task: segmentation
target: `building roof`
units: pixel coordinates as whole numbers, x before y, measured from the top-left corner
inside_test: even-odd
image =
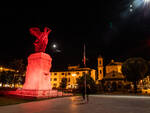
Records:
[[[115,62],[114,60],[110,60],[112,61],[106,66],[117,65],[122,65],[124,63],[120,62]]]
[[[96,69],[87,68],[89,67],[83,68],[81,68],[77,66],[72,66],[72,68],[70,67],[67,68],[69,69],[66,69],[58,71],[52,71],[55,72],[66,72],[71,71],[69,72],[74,71],[87,71],[94,70]]]

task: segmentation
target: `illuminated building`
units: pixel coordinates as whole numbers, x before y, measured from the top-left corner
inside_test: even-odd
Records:
[[[8,71],[12,72],[16,72],[16,70],[8,68],[7,68],[0,66],[0,72],[6,71],[6,72]]]
[[[95,69],[85,68],[81,68],[78,66],[69,66],[67,70],[63,71],[55,72],[51,72],[51,84],[53,88],[59,88],[62,78],[66,78],[67,80],[67,89],[72,88],[76,88],[77,86],[76,81],[77,83],[77,78],[78,78],[84,75],[84,73],[90,74],[90,75],[96,83],[97,84],[102,81],[103,81],[104,85],[106,88],[106,89],[110,88],[115,87],[115,89],[122,88],[126,83],[125,78],[122,73],[121,71],[122,63],[120,62],[116,62],[113,60],[107,65],[105,67],[105,73],[104,72],[104,67],[103,60],[102,56],[99,56],[97,60],[98,63],[97,68],[97,72]],[[105,75],[104,77],[104,73]]]
[[[7,74],[7,76],[12,75],[13,73],[13,77],[17,76],[17,73],[20,71],[16,70],[13,69],[9,68],[8,68],[1,66],[0,67],[0,73],[1,75],[0,76],[1,80],[4,79],[5,79],[5,77],[1,77],[4,75],[2,74]],[[15,85],[13,84],[5,83],[4,85],[3,83],[3,87],[13,87]],[[2,87],[2,82],[3,81],[0,81],[0,87]],[[4,72],[6,73],[3,73]],[[7,79],[8,78],[6,78],[6,79]]]
[[[98,59],[98,68],[97,66],[98,70],[98,75],[96,79],[97,80],[102,80],[104,76],[104,71],[103,60],[102,56],[99,56]]]
[[[149,93],[150,95],[150,75],[147,76],[142,80],[139,81],[137,86],[139,90],[140,89],[142,92],[143,93]]]
[[[121,70],[122,66],[123,63],[121,62],[115,62],[114,60],[110,60],[112,61],[107,65],[106,66],[106,71],[104,79],[103,77],[104,81],[105,90],[110,91],[117,91],[123,89],[127,82],[125,79],[125,76],[123,75]]]
[[[85,68],[81,68],[78,66],[69,66],[67,70],[58,72],[51,72],[51,79],[50,77],[51,81],[51,84],[52,88],[59,88],[62,78],[66,78],[67,80],[67,87],[65,88],[69,89],[76,88],[77,86],[77,78],[78,78],[84,75],[85,73],[90,75],[95,81],[96,79],[96,71],[95,69]]]

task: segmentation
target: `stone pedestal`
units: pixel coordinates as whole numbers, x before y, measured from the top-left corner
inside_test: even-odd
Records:
[[[23,90],[24,90],[28,91],[26,90],[36,91],[36,94],[37,96],[43,94],[43,90],[45,92],[47,90],[51,90],[50,77],[51,61],[52,61],[51,57],[48,54],[41,52],[38,53],[35,53],[30,55],[28,58],[28,64],[26,73],[25,84],[23,86]],[[38,92],[40,93],[37,93]]]

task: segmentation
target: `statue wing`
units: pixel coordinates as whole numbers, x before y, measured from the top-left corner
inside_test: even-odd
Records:
[[[32,35],[39,39],[42,33],[39,28],[35,27],[36,28],[30,28],[29,30]]]
[[[44,32],[48,35],[52,30],[47,27],[45,27],[44,30]]]

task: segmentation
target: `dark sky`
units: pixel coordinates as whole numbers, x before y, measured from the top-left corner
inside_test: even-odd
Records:
[[[22,58],[26,59],[34,50],[33,41],[34,43],[35,38],[29,34],[29,27],[38,27],[42,30],[46,26],[53,30],[49,36],[49,42],[47,47],[46,52],[52,56],[53,60],[53,69],[61,69],[69,65],[73,65],[82,64],[83,50],[83,46],[85,42],[86,46],[86,54],[88,59],[87,64],[90,67],[95,68],[97,64],[97,58],[99,55],[103,55],[106,65],[111,59],[115,59],[117,61],[124,61],[130,57],[142,57],[146,59],[146,60],[150,60],[150,15],[146,9],[142,8],[137,8],[133,7],[133,12],[130,12],[130,4],[128,0],[124,0],[119,3],[119,0],[115,2],[111,1],[102,0],[98,3],[90,2],[88,5],[76,3],[71,3],[71,5],[67,5],[66,3],[61,3],[63,5],[52,8],[52,3],[49,7],[43,8],[0,8],[0,34],[1,39],[0,44],[0,62],[3,63],[8,62],[15,58]],[[52,49],[51,46],[54,42],[58,44],[58,48],[62,52],[57,52]]]

